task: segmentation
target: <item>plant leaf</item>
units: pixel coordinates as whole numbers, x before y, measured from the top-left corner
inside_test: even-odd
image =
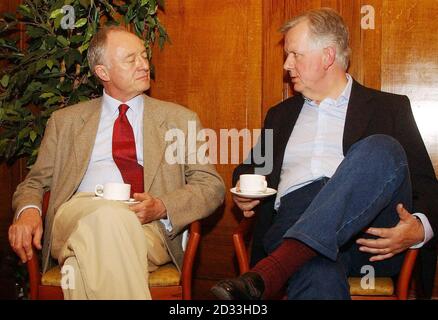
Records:
[[[53,60],[49,59],[50,60],[47,60],[46,64],[50,71],[52,68],[54,63]]]
[[[49,98],[55,95],[53,92],[47,92],[42,94],[39,96],[42,98]]]
[[[91,1],[92,0],[79,0],[79,3],[86,9],[88,9],[89,5],[90,7]]]
[[[10,77],[9,76],[8,74],[5,74],[0,81],[1,85],[5,88],[8,86]]]
[[[33,142],[35,141],[37,137],[37,133],[36,132],[32,130],[32,132],[31,130],[29,136],[32,142]]]
[[[30,15],[31,14],[31,10],[30,9],[27,5],[23,4],[19,6],[18,9],[22,14],[25,13]]]
[[[57,39],[58,43],[60,43],[63,47],[67,47],[71,44],[70,43],[64,36],[60,35],[58,35],[56,39]]]
[[[58,15],[62,15],[63,13],[63,9],[61,8],[59,9],[57,9],[53,11],[50,15],[49,19],[55,19]]]
[[[88,42],[86,43],[85,43],[78,48],[78,50],[81,54],[86,50],[87,50],[89,46],[89,42]]]
[[[87,22],[88,21],[87,18],[82,18],[80,19],[76,22],[74,26],[76,27],[74,28],[79,28],[85,25]]]

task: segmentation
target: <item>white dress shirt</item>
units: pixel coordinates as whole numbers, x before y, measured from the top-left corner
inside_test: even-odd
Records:
[[[328,98],[321,101],[318,106],[316,102],[306,98],[303,106],[287,144],[285,151],[278,190],[275,202],[275,208],[277,211],[281,203],[281,197],[310,183],[324,177],[331,178],[334,173],[344,158],[343,151],[343,135],[347,110],[351,92],[352,84],[352,77],[346,73],[347,80],[347,84],[340,96],[336,100]],[[424,241],[410,248],[419,248],[432,238],[434,234],[430,224],[426,216],[421,213],[414,213],[415,216],[420,219],[425,230],[425,236]]]
[[[345,88],[337,100],[327,98],[321,101],[319,105],[316,102],[306,98],[293,130],[286,146],[275,205],[276,210],[280,205],[280,201],[281,197],[314,181],[323,177],[331,177],[344,158],[342,141],[348,104],[350,96],[352,84],[352,80],[351,76],[347,74],[348,81]]]

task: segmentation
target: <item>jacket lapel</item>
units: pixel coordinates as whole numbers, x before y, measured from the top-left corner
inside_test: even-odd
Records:
[[[301,111],[304,103],[304,99],[301,95],[297,95],[295,99],[292,100],[287,109],[284,115],[283,114],[285,120],[280,128],[279,133],[279,148],[284,150],[289,140],[290,136],[298,118]]]
[[[144,124],[143,133],[143,138],[144,144],[143,148],[144,170],[144,188],[145,192],[149,191],[162,160],[166,147],[165,134],[167,129],[164,124],[164,116],[163,109],[159,107],[155,101],[147,96],[143,95],[144,99],[143,124]]]
[[[274,145],[274,161],[272,177],[271,184],[277,187],[280,179],[281,169],[283,162],[285,150],[291,134],[301,111],[304,103],[304,98],[300,95],[292,97],[285,111],[281,116],[282,121],[278,123],[281,126],[277,129],[275,126],[278,124],[274,124],[274,130],[278,130],[278,135],[274,136],[274,141],[277,141]]]
[[[374,104],[369,103],[372,98],[372,91],[361,85],[353,79],[351,94],[348,106],[343,137],[343,153],[345,155],[350,147],[362,137],[374,112]]]
[[[75,177],[75,186],[77,187],[80,183],[84,175],[88,165],[94,145],[98,128],[102,107],[102,98],[92,100],[89,107],[84,109],[87,110],[80,115],[75,131],[74,141],[73,139],[76,162],[77,173]]]

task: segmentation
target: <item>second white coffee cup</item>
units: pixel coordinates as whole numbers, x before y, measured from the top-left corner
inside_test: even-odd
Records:
[[[267,184],[265,176],[261,175],[253,174],[242,174],[244,175],[240,175],[239,186],[240,184],[240,191],[244,193],[262,193],[266,192],[267,188]]]
[[[95,195],[99,197],[101,197],[108,200],[129,200],[130,198],[131,185],[130,184],[118,183],[113,182],[111,183],[105,183],[105,185],[98,184],[95,188]]]

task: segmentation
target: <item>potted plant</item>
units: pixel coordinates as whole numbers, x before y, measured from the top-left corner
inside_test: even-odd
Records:
[[[152,47],[157,39],[161,48],[169,38],[158,18],[158,10],[164,8],[164,0],[134,0],[130,1],[90,0],[24,0],[22,5],[18,6],[17,13],[6,13],[0,19],[0,59],[6,60],[6,67],[0,71],[0,160],[12,163],[25,156],[30,167],[35,161],[46,123],[52,112],[60,108],[100,96],[101,88],[90,71],[86,58],[87,49],[91,38],[101,24],[127,24],[143,39],[150,59],[152,52]],[[20,28],[25,34],[25,44],[20,47],[17,35]]]

